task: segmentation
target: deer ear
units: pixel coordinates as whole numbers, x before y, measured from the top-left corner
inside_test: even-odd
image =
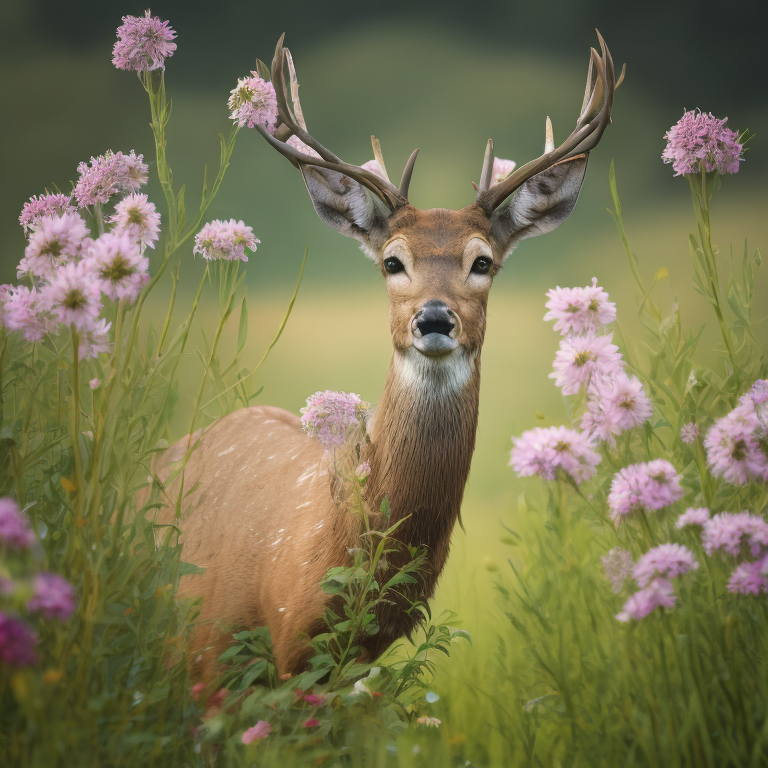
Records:
[[[302,165],[301,169],[310,198],[319,217],[328,227],[344,235],[357,239],[361,244],[361,248],[373,261],[378,261],[381,248],[390,237],[388,221],[390,210],[379,198],[368,189],[348,176],[338,172],[316,166]]]
[[[491,216],[491,238],[495,253],[501,254],[502,264],[522,240],[550,232],[567,219],[575,206],[586,171],[588,155],[584,154],[559,162],[525,182],[511,197],[509,205],[496,209]]]

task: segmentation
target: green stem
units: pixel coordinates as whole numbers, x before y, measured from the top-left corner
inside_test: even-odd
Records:
[[[83,488],[84,480],[79,442],[80,428],[80,391],[79,350],[79,336],[74,324],[70,327],[71,333],[73,361],[72,395],[71,414],[71,425],[75,466],[75,483],[76,487],[75,498],[77,517],[81,519],[83,510]]]

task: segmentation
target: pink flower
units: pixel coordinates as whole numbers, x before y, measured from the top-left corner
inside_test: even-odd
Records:
[[[205,683],[200,682],[193,685],[190,690],[190,695],[193,700],[198,701],[206,686]]]
[[[610,375],[593,377],[589,387],[587,409],[583,415],[581,425],[582,429],[593,436],[613,443],[613,437],[623,431],[639,426],[653,415],[653,407],[640,381],[635,377],[630,377],[621,370]]]
[[[254,237],[252,228],[245,225],[243,221],[237,221],[231,219],[225,222],[215,220],[206,224],[195,237],[195,245],[193,249],[193,254],[201,254],[206,260],[241,260],[247,262],[248,258],[245,254],[245,247],[255,253],[259,240]]]
[[[593,443],[588,436],[561,426],[560,427],[536,428],[526,431],[519,437],[513,437],[514,444],[509,463],[520,476],[539,475],[549,480],[555,479],[557,469],[561,468],[578,484],[594,476],[601,457],[594,449]]]
[[[154,204],[148,201],[147,195],[134,193],[127,196],[115,205],[115,213],[110,219],[114,224],[113,232],[127,234],[133,241],[137,242],[142,253],[146,247],[155,248],[155,242],[159,239],[160,223],[160,214],[156,212]]]
[[[306,144],[296,136],[294,135],[287,140],[286,144],[292,147],[296,150],[312,158],[320,159],[321,157],[318,152]]]
[[[712,555],[715,550],[722,549],[734,556],[740,555],[743,540],[747,539],[752,557],[759,557],[768,546],[768,524],[762,517],[745,512],[738,513],[719,513],[703,524],[702,539],[702,545],[707,555]]]
[[[613,592],[617,595],[621,590],[626,580],[631,574],[634,563],[631,554],[627,551],[618,547],[614,547],[604,556],[600,558],[604,568],[606,576],[611,583]]]
[[[514,161],[502,158],[494,157],[494,159],[491,174],[491,187],[495,186],[504,180],[515,169],[516,165]]]
[[[126,299],[130,302],[134,301],[149,278],[148,271],[149,263],[147,258],[142,256],[139,244],[126,232],[111,231],[102,235],[93,243],[86,261],[87,265],[102,292],[113,300]]]
[[[0,612],[0,664],[18,667],[30,666],[37,663],[37,656],[35,652],[35,647],[39,641],[37,634],[24,622],[7,614]]]
[[[646,617],[654,610],[659,607],[674,608],[676,597],[671,582],[661,578],[656,578],[647,586],[629,597],[622,610],[616,617],[620,622],[628,622],[632,620],[640,620]]]
[[[546,294],[550,299],[545,305],[550,311],[545,314],[544,321],[555,320],[554,330],[564,335],[579,334],[594,331],[616,320],[615,303],[608,301],[608,295],[601,287],[597,286],[597,278],[592,278],[592,286],[581,288],[559,288],[551,289]]]
[[[755,410],[756,406],[752,398],[746,397],[731,413],[715,422],[708,432],[704,440],[708,464],[713,475],[736,485],[742,485],[751,480],[768,481],[768,458],[762,439],[763,435],[760,420]]]
[[[656,510],[672,504],[682,498],[684,492],[680,485],[680,478],[671,464],[664,460],[658,459],[650,462],[631,465],[620,470],[614,477],[608,499],[608,504],[611,510],[610,517],[616,522],[623,517],[639,509]]]
[[[76,209],[71,203],[71,197],[63,194],[46,194],[39,197],[33,196],[24,205],[19,218],[20,223],[26,232],[37,227],[40,218],[46,216],[59,216],[66,213],[76,213]]]
[[[768,556],[766,556],[755,562],[745,562],[738,565],[734,570],[727,585],[728,592],[745,595],[752,594],[768,593],[768,578],[766,578],[766,567],[768,564]]]
[[[138,192],[141,186],[148,181],[148,167],[143,161],[143,155],[135,155],[133,149],[128,156],[121,152],[113,153],[111,150],[96,158],[92,157],[90,163],[81,162],[78,167],[79,178],[73,192],[81,208],[97,204],[106,204],[113,195]]]
[[[304,699],[310,706],[317,707],[325,705],[326,701],[325,697],[321,695],[309,693],[311,694],[305,694]]]
[[[676,175],[700,173],[702,165],[707,172],[716,171],[721,174],[738,172],[743,146],[738,140],[740,135],[724,126],[728,119],[717,120],[711,113],[703,113],[692,110],[684,113],[683,117],[664,136],[668,143],[661,156],[665,163],[672,163]]]
[[[76,608],[76,600],[74,588],[63,578],[57,574],[43,573],[36,576],[34,580],[34,594],[27,604],[27,609],[32,612],[39,612],[48,618],[63,621],[69,618]]]
[[[35,543],[36,538],[27,518],[21,513],[15,500],[9,497],[0,498],[0,547],[6,546],[16,550],[27,549]]]
[[[320,721],[315,718],[308,718],[301,724],[305,728],[311,728],[316,727],[320,725]]]
[[[103,318],[92,322],[88,322],[81,330],[81,334],[79,348],[79,360],[97,358],[99,354],[105,353],[111,351],[111,341],[109,333],[112,324]]]
[[[100,381],[98,378],[94,378],[89,381],[89,386],[92,390],[96,390],[100,385]]]
[[[690,525],[704,525],[710,518],[710,514],[708,508],[689,508],[681,515],[680,515],[675,524],[675,528],[679,530]]]
[[[370,474],[371,470],[370,464],[367,461],[362,463],[357,467],[355,471],[355,475],[358,481],[362,482],[367,479]]]
[[[591,334],[584,336],[573,336],[562,339],[553,366],[554,372],[549,374],[549,378],[554,378],[556,385],[561,388],[564,396],[578,393],[582,385],[587,384],[593,374],[605,376],[618,372],[622,365],[621,356],[616,345],[612,344],[612,334],[597,336]]]
[[[240,127],[246,126],[250,128],[260,125],[269,133],[274,135],[277,122],[278,110],[274,86],[260,77],[253,70],[250,77],[240,78],[236,87],[232,91],[227,105],[231,111],[230,118],[238,123]]]
[[[689,549],[679,544],[668,543],[655,547],[642,556],[633,569],[633,575],[639,586],[644,587],[648,586],[654,577],[658,576],[667,579],[673,578],[699,568],[699,564]]]
[[[74,324],[76,328],[81,329],[94,322],[101,308],[99,284],[87,262],[70,262],[58,268],[50,281],[41,291],[41,303],[57,315],[61,323],[67,326]]]
[[[31,289],[24,286],[9,286],[4,292],[3,308],[4,312],[4,323],[9,329],[23,331],[25,339],[30,342],[40,341],[44,335],[57,331],[59,327],[58,319],[45,305],[41,293],[36,289]]]
[[[746,395],[751,398],[756,405],[759,405],[768,402],[768,380],[757,380]]]
[[[80,256],[83,243],[89,233],[82,218],[76,213],[65,213],[59,216],[42,216],[36,220],[35,228],[26,247],[24,256],[17,268],[18,278],[28,275],[32,275],[49,280],[57,267]]]
[[[695,423],[691,422],[682,426],[680,430],[680,437],[683,442],[687,444],[692,444],[699,437],[699,428]]]
[[[371,404],[361,400],[358,394],[327,390],[315,393],[307,399],[307,406],[301,409],[301,420],[303,428],[310,436],[315,437],[328,449],[341,446],[349,436],[360,430]]]
[[[118,40],[113,47],[113,65],[119,69],[140,72],[164,68],[165,59],[172,56],[177,46],[172,40],[176,37],[176,33],[169,25],[169,21],[162,21],[157,17],[151,17],[148,9],[143,17],[126,16],[122,17],[123,24],[117,29]]]
[[[247,745],[257,740],[261,740],[267,738],[273,730],[271,726],[267,721],[259,720],[257,724],[246,730],[241,737],[241,742]]]

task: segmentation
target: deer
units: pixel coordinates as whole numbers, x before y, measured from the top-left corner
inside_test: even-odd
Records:
[[[590,151],[597,145],[610,121],[616,81],[610,52],[598,31],[600,54],[592,47],[583,104],[574,129],[563,143],[555,147],[550,119],[546,120],[544,153],[493,184],[494,142],[488,141],[474,201],[462,210],[418,209],[407,201],[417,150],[409,157],[398,187],[389,180],[377,138],[371,137],[379,173],[343,161],[308,134],[298,95],[298,82],[290,52],[279,39],[269,75],[276,92],[279,119],[274,135],[257,125],[265,140],[300,171],[317,216],[330,228],[359,242],[362,251],[379,267],[389,296],[389,323],[394,351],[381,398],[368,420],[365,456],[371,470],[364,487],[365,501],[375,511],[386,498],[399,542],[424,549],[428,566],[407,597],[424,601],[431,599],[449,553],[451,534],[457,522],[474,449],[479,405],[480,367],[489,290],[502,265],[522,240],[549,232],[570,217],[585,176]],[[304,670],[311,652],[308,639],[326,630],[323,619],[328,598],[319,585],[330,568],[346,565],[359,537],[359,522],[334,500],[320,442],[304,433],[299,417],[275,406],[252,406],[237,410],[168,449],[154,468],[156,482],[166,483],[167,502],[158,519],[180,527],[184,559],[205,570],[181,577],[177,595],[182,598],[202,598],[201,612],[188,640],[192,679],[211,681],[219,656],[232,641],[231,628],[269,627],[278,673],[288,677]],[[418,620],[399,600],[378,607],[378,631],[361,642],[365,656],[374,660],[396,640],[411,633]],[[183,459],[186,486],[179,514],[171,500],[178,498],[173,471]]]

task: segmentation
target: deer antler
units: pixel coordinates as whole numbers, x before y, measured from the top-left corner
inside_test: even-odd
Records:
[[[551,123],[547,117],[545,151],[541,156],[517,169],[496,186],[490,187],[493,158],[493,145],[489,140],[476,201],[488,216],[521,185],[534,176],[559,162],[587,153],[597,145],[606,127],[610,123],[614,92],[623,79],[625,69],[616,83],[613,64],[608,48],[600,33],[596,30],[601,49],[601,56],[592,47],[584,99],[576,127],[563,144],[554,148]]]
[[[406,166],[399,189],[388,180],[361,167],[346,163],[314,139],[307,131],[298,96],[298,84],[290,51],[283,46],[284,34],[278,41],[271,69],[271,80],[275,90],[278,108],[278,138],[270,134],[261,126],[255,126],[269,143],[296,166],[311,165],[326,168],[344,174],[366,187],[378,197],[393,211],[406,204],[410,179],[418,150],[412,154]],[[301,152],[284,142],[294,134],[305,144],[319,154],[319,158]],[[286,88],[285,67],[287,63],[290,94]],[[374,143],[374,154],[381,155],[377,139]]]

